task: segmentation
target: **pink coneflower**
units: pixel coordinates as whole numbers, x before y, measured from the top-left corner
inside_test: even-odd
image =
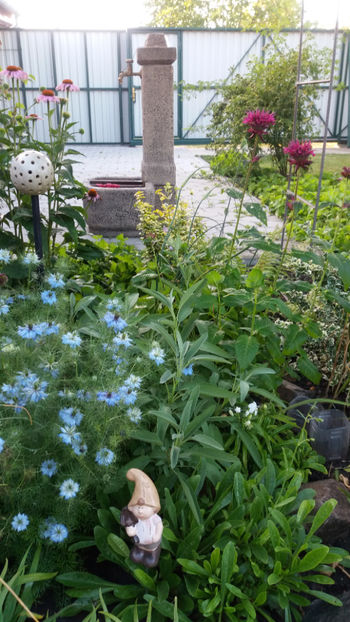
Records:
[[[57,91],[80,91],[80,90],[79,86],[75,85],[71,79],[64,79],[56,88]]]
[[[346,179],[350,179],[350,167],[348,167],[344,166],[341,172],[341,175]]]
[[[87,199],[95,203],[96,202],[101,199],[101,197],[95,189],[89,189],[86,196]]]
[[[288,146],[284,148],[284,153],[289,154],[288,162],[296,167],[296,172],[300,168],[307,169],[311,165],[312,161],[310,157],[315,155],[310,141],[299,142],[299,140],[295,140],[290,142]]]
[[[39,101],[46,102],[50,102],[59,103],[59,97],[55,96],[54,91],[50,89],[43,89],[40,95],[36,98],[36,102],[41,102]]]
[[[9,65],[6,69],[1,71],[0,76],[3,76],[7,78],[11,78],[24,81],[28,80],[28,75],[21,67],[13,65]]]
[[[258,109],[254,111],[249,111],[246,115],[243,120],[243,124],[246,124],[248,127],[248,132],[250,137],[258,136],[261,137],[266,134],[270,127],[274,125],[276,121],[274,114],[266,111]]]
[[[34,113],[31,113],[25,117],[25,119],[30,121],[43,120],[43,118]]]

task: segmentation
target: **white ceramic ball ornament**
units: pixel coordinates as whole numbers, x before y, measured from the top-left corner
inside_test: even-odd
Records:
[[[15,187],[21,192],[25,194],[34,195],[44,194],[51,186],[54,180],[54,170],[50,159],[44,154],[35,150],[26,150],[12,159],[10,166],[10,174],[11,180]]]

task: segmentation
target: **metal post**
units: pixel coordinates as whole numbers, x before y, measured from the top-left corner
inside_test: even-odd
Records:
[[[33,229],[35,248],[37,256],[41,261],[43,255],[42,247],[41,224],[39,204],[39,199],[38,195],[32,195],[31,198],[32,207],[33,225]]]
[[[301,0],[301,20],[300,29],[299,48],[299,52],[297,70],[296,91],[294,105],[293,117],[292,136],[292,140],[295,140],[296,136],[296,126],[297,120],[298,104],[300,84],[301,71],[302,49],[303,40],[304,22],[304,0]],[[285,232],[286,223],[288,214],[288,204],[290,200],[290,190],[292,174],[292,166],[293,165],[289,164],[288,177],[286,195],[285,208],[283,220],[283,224],[281,240],[281,248],[283,248]]]
[[[350,36],[348,33],[348,127],[347,142],[347,146],[350,147]]]
[[[322,183],[326,150],[329,120],[330,116],[330,111],[332,96],[333,84],[334,78],[335,64],[337,49],[338,25],[338,14],[335,26],[334,39],[332,61],[330,79],[329,89],[325,122],[325,128],[323,142],[319,176],[317,194],[314,212],[312,231],[312,235],[314,233],[316,226],[320,195]],[[350,111],[350,105],[349,107],[349,113]]]

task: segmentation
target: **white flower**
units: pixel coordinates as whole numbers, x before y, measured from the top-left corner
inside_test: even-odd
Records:
[[[39,259],[35,252],[29,251],[27,251],[24,255],[22,259],[23,263],[27,265],[33,265],[38,264],[40,260]]]
[[[255,401],[249,404],[247,410],[246,415],[257,415],[258,411],[258,407]]]

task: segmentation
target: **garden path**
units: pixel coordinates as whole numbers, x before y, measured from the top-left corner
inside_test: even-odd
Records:
[[[224,217],[224,211],[229,200],[224,190],[232,185],[226,179],[213,177],[208,164],[202,159],[201,155],[209,155],[213,152],[202,146],[175,146],[174,152],[177,186],[181,187],[190,174],[194,173],[181,192],[181,197],[189,206],[193,213],[201,202],[198,213],[204,220],[209,231],[207,235],[216,235],[220,233]],[[97,177],[141,177],[142,146],[95,145],[93,146],[80,146],[76,148],[86,157],[81,159],[81,163],[74,165],[74,175],[87,186],[90,179]],[[267,228],[251,215],[243,214],[240,223],[240,228],[255,226],[263,232],[270,232],[281,228],[282,224],[281,220],[272,214],[267,214]],[[232,233],[234,229],[236,209],[234,200],[231,200],[228,216],[226,220],[225,233]],[[138,245],[135,239],[129,241]]]

